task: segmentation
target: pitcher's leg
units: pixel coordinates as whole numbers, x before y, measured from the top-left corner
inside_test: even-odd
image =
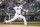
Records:
[[[24,25],[28,25],[27,24],[25,17],[23,17],[24,23]]]
[[[14,16],[14,18],[10,20],[6,21],[6,23],[10,23],[8,22],[15,21],[18,17],[19,16]]]
[[[24,16],[20,15],[20,19],[21,17],[24,21],[24,25],[28,25],[27,24],[26,20]]]

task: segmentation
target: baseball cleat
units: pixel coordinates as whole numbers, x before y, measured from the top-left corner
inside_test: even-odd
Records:
[[[6,24],[6,22],[3,23]]]
[[[7,19],[6,21],[5,19],[4,24],[6,24]]]

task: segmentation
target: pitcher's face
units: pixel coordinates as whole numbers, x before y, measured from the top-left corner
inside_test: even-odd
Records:
[[[20,6],[20,4],[17,4],[17,6]]]

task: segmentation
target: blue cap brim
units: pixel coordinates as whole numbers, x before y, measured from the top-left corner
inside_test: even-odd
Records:
[[[21,3],[17,3],[15,4],[19,4]]]

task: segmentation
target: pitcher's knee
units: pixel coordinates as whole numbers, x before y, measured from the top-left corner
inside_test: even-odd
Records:
[[[24,17],[23,17],[24,19],[26,18]]]
[[[22,18],[25,20],[25,17]]]

